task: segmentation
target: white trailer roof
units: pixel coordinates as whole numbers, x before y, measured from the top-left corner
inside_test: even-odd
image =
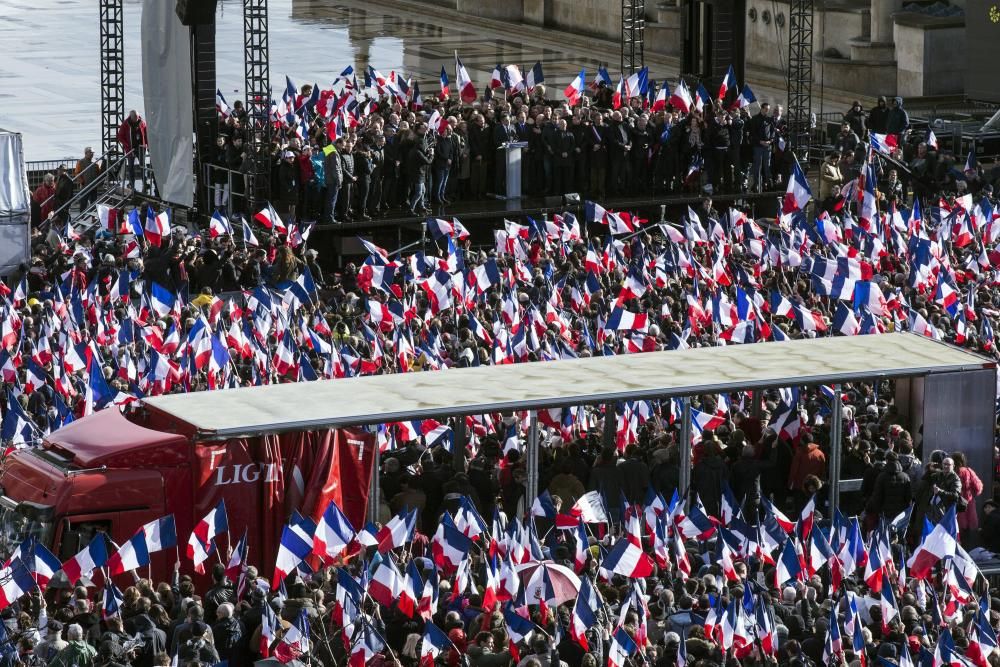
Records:
[[[994,362],[962,350],[915,335],[902,333],[802,340],[544,362],[297,383],[153,397],[141,403],[193,426],[201,439],[218,439],[243,435],[391,422],[442,416],[604,403],[609,401],[663,398],[748,389],[836,383],[871,378],[907,377],[996,367]]]

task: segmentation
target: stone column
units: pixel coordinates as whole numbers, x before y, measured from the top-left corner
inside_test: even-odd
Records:
[[[871,0],[871,41],[876,44],[891,44],[893,41],[893,25],[892,14],[900,9],[902,5],[901,0]]]
[[[546,18],[546,0],[523,0],[523,19],[525,23],[538,26],[544,26]]]

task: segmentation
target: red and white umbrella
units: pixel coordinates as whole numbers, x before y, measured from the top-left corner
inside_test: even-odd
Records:
[[[571,569],[550,560],[542,560],[522,564],[517,567],[518,574],[525,592],[525,599],[528,605],[539,604],[543,599],[548,606],[556,606],[577,597],[580,589],[581,583],[580,579]]]

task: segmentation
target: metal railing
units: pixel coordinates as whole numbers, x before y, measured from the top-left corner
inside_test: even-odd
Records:
[[[65,213],[69,213],[83,201],[90,202],[76,217],[81,220],[92,218],[91,222],[83,226],[83,230],[93,227],[97,222],[96,210],[99,205],[119,206],[131,196],[131,191],[124,188],[121,181],[128,160],[132,151],[123,155],[111,155],[116,158],[104,171],[78,191],[66,202],[50,213],[47,219],[41,222],[45,224],[51,220],[57,219]],[[140,169],[147,169],[147,165],[142,165]]]
[[[115,174],[117,165],[123,164],[119,159],[110,167],[104,167],[103,172],[83,186],[80,190],[75,191],[69,203],[79,201],[83,195],[92,193],[100,186],[96,184],[105,183],[109,174]],[[118,150],[107,152],[97,158],[92,160],[90,165],[78,174],[74,173],[70,176],[76,182],[82,176],[91,170],[100,168],[113,158],[119,158]],[[142,177],[151,182],[152,171],[144,159],[144,164],[140,166]],[[67,163],[52,161],[31,163],[36,165],[43,164],[56,164],[55,171],[59,166],[63,166]],[[38,205],[43,208],[56,197],[54,193]],[[74,161],[72,169],[75,173],[76,160]],[[131,155],[131,151],[121,158]],[[37,185],[31,188],[33,190],[38,187]],[[47,172],[43,172],[42,179]],[[60,211],[66,207],[62,206]]]
[[[67,157],[60,160],[30,161],[25,161],[25,167],[27,174],[29,188],[33,191],[42,183],[46,173],[55,173],[60,165],[75,166],[79,159],[75,157]]]
[[[249,191],[250,181],[249,175],[239,170],[206,163],[202,165],[203,171],[202,185],[204,193],[204,200],[212,211],[224,207],[229,213],[238,212],[249,214],[247,195]],[[226,178],[224,183],[216,183],[216,177],[219,172],[225,172]],[[216,194],[221,190],[222,205],[217,205],[216,200]]]

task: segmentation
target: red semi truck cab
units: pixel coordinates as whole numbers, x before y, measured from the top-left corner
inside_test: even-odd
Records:
[[[0,464],[0,553],[5,557],[29,534],[37,538],[65,562],[102,531],[118,546],[130,538],[143,524],[171,513],[175,517],[182,571],[193,570],[184,552],[193,526],[223,498],[226,505],[232,544],[247,531],[250,561],[269,577],[272,570],[282,527],[294,511],[317,520],[331,499],[337,502],[357,529],[363,526],[375,447],[374,436],[362,429],[326,429],[242,436],[225,440],[199,441],[196,429],[169,414],[147,406],[125,415],[113,407],[83,418],[48,436],[40,447],[15,451]],[[153,555],[151,566],[154,578],[166,578],[178,555],[171,550]],[[216,543],[226,557],[227,537]]]

